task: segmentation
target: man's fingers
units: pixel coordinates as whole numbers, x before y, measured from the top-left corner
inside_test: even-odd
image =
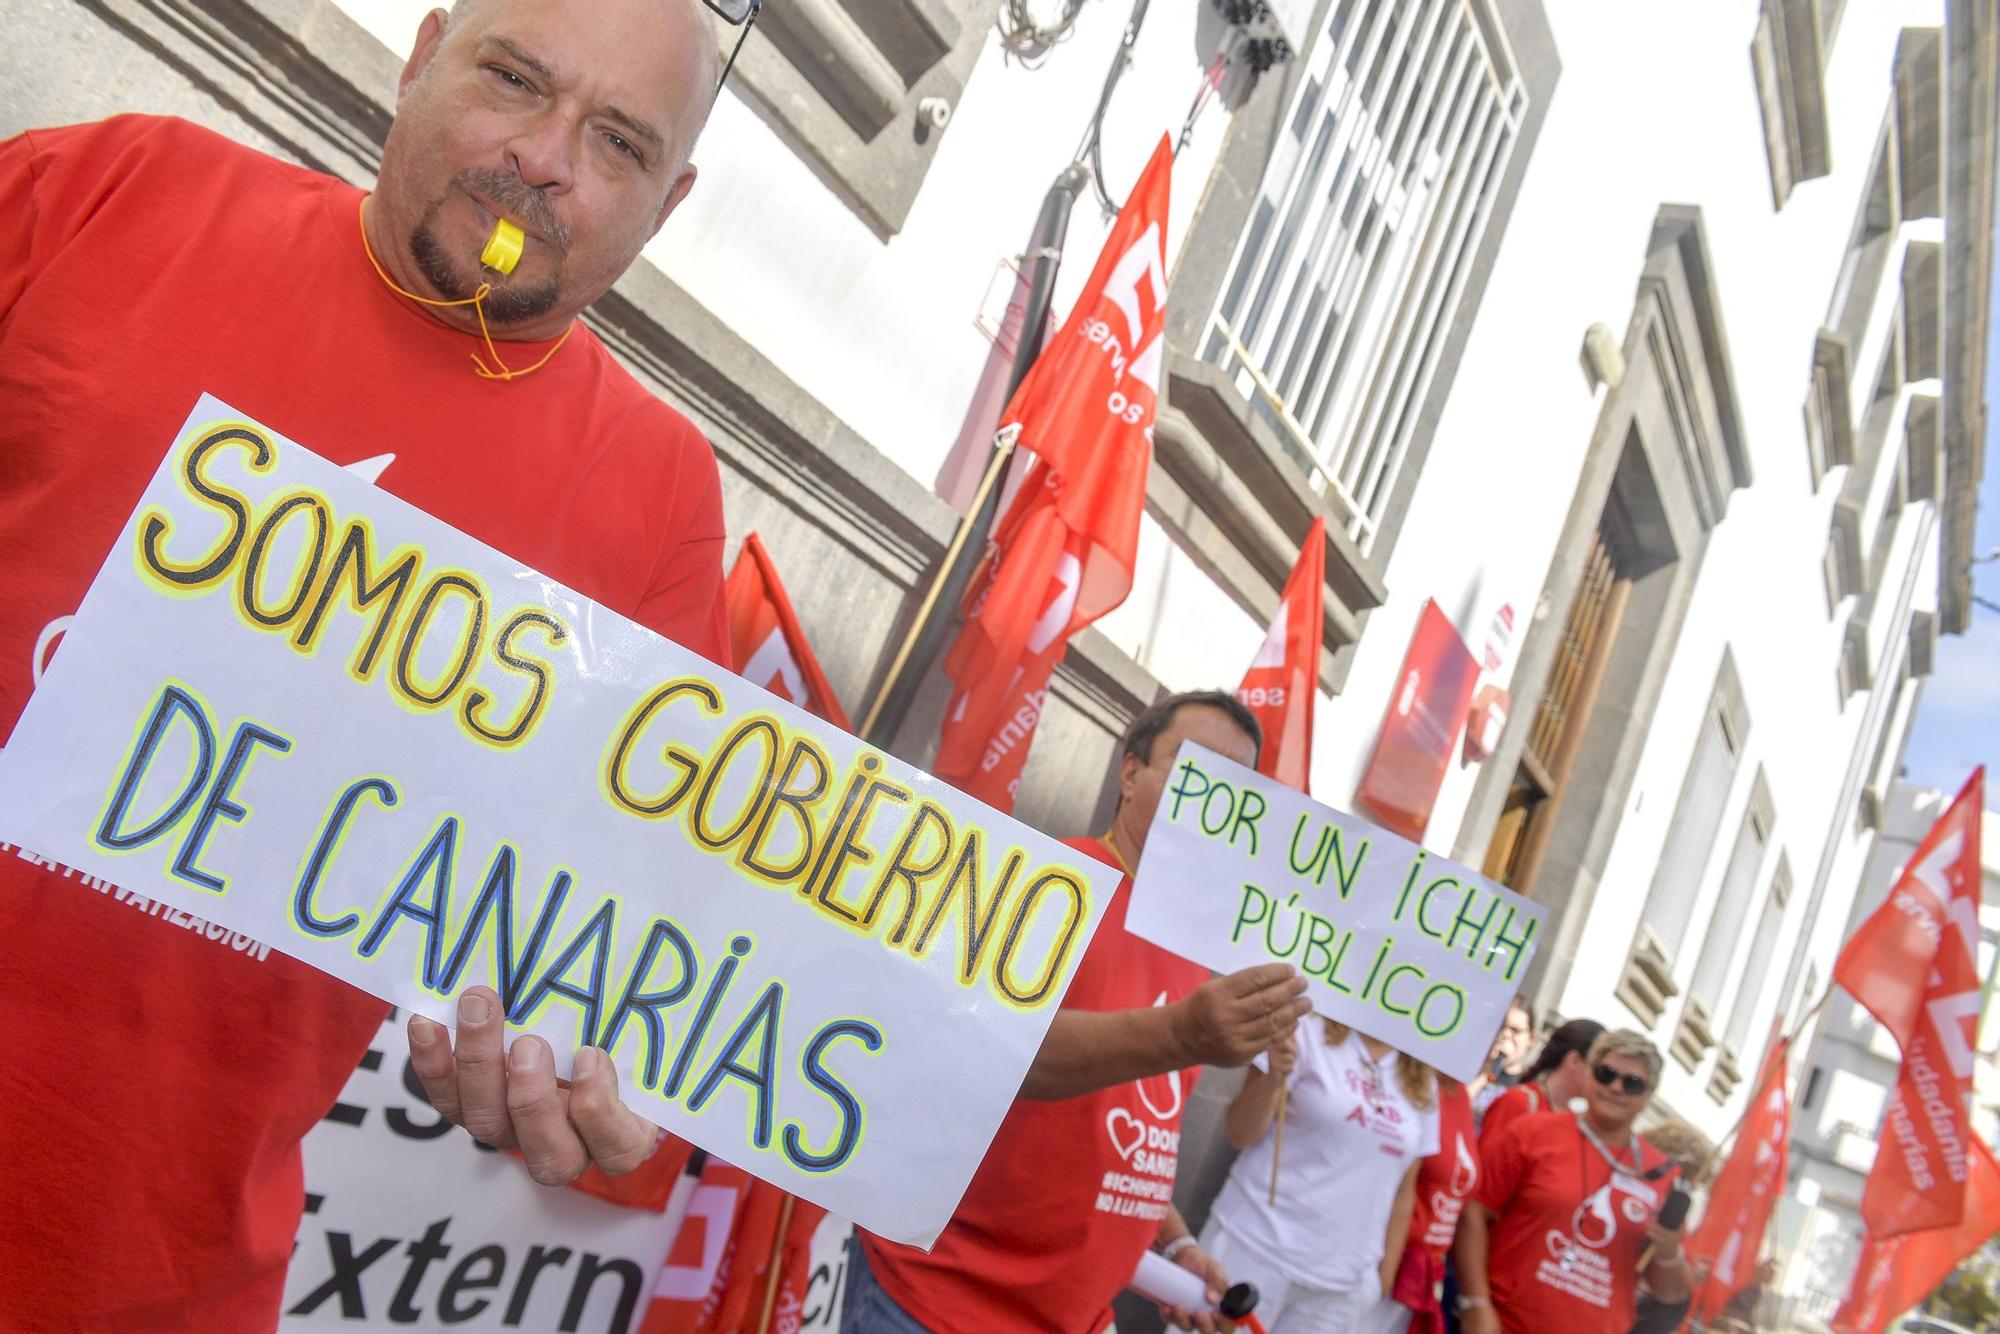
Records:
[[[592,1161],[608,1174],[621,1175],[634,1170],[649,1159],[657,1138],[656,1128],[625,1106],[620,1096],[615,1066],[608,1056],[596,1048],[580,1048],[573,1065],[567,1112]]]
[[[411,1066],[417,1075],[433,1108],[447,1120],[457,1123],[460,1118],[459,1096],[457,1091],[456,1066],[450,1035],[444,1027],[422,1015],[412,1014],[407,1027]]]
[[[1248,967],[1230,975],[1225,979],[1228,992],[1236,997],[1251,997],[1269,988],[1283,983],[1290,979],[1298,979],[1298,975],[1291,965],[1275,962]],[[1304,980],[1299,979],[1301,988]]]
[[[1278,1009],[1304,995],[1307,985],[1305,978],[1293,972],[1286,966],[1288,975],[1277,979],[1247,996],[1248,1003],[1262,1009]]]
[[[483,986],[470,989],[460,998],[455,1049],[457,1090],[460,1115],[454,1118],[476,1138],[497,1148],[515,1147],[508,1107],[508,1079],[504,1043],[504,1023],[496,993]],[[552,1069],[549,1078],[553,1089]]]
[[[516,1038],[508,1055],[503,1109],[511,1121],[512,1133],[532,1178],[543,1185],[561,1185],[576,1178],[589,1166],[590,1155],[572,1124],[557,1086],[552,1054],[546,1042],[533,1034]]]

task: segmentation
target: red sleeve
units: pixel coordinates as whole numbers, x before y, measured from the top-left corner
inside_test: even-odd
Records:
[[[25,133],[0,142],[0,321],[4,321],[24,291],[31,273],[34,239],[39,222],[40,209],[37,194],[36,147],[31,134]]]
[[[680,474],[676,491],[684,500],[677,507],[663,549],[633,619],[724,668],[730,667],[728,625],[722,566],[724,524],[719,475],[711,448],[694,428],[683,420]]]
[[[1518,1085],[1506,1092],[1488,1108],[1480,1125],[1480,1141],[1482,1148],[1496,1141],[1501,1133],[1529,1111],[1527,1095],[1523,1090],[1526,1086]]]
[[[103,197],[128,174],[120,157],[146,136],[180,124],[158,118],[126,115],[94,123],[28,131],[0,142],[0,322],[7,318],[33,278],[87,220]]]
[[[1477,1198],[1489,1210],[1496,1213],[1503,1211],[1517,1190],[1526,1170],[1529,1146],[1523,1119],[1517,1116],[1511,1125],[1496,1133],[1485,1133],[1481,1145],[1481,1167]]]

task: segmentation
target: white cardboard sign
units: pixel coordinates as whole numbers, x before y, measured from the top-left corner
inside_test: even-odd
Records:
[[[1293,788],[1191,743],[1183,743],[1151,825],[1127,914],[1126,928],[1166,949],[1225,973],[1276,960],[1292,963],[1307,979],[1315,1011],[1377,1038],[1462,1081],[1476,1076],[1533,955],[1545,911],[1525,898],[1371,823],[1326,807]]]
[[[144,494],[0,758],[0,837],[273,946],[397,1005],[449,1023],[453,997],[477,982],[500,991],[511,1027],[548,1038],[563,1072],[585,1041],[613,1052],[631,1104],[663,1127],[889,1238],[927,1246],[948,1219],[1021,1082],[1115,884],[1116,873],[948,788],[413,508],[204,396]]]

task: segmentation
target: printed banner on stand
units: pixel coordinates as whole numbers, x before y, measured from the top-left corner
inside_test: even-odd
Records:
[[[391,1013],[334,1105],[303,1142],[306,1208],[287,1278],[280,1332],[448,1329],[474,1334],[572,1329],[577,1334],[636,1334],[665,1292],[709,1287],[720,1250],[678,1266],[668,1250],[696,1198],[697,1177],[682,1174],[662,1210],[617,1206],[578,1192],[539,1187],[510,1155],[484,1148],[430,1109],[407,1059],[401,1015]],[[845,1279],[845,1222],[828,1217],[814,1235],[810,1270],[793,1328],[802,1333],[836,1330]]]

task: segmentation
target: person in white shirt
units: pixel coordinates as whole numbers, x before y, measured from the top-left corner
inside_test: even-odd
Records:
[[[1311,1014],[1300,1020],[1291,1037],[1255,1062],[1227,1114],[1227,1138],[1240,1151],[1201,1236],[1201,1247],[1236,1279],[1256,1283],[1261,1295],[1257,1313],[1269,1334],[1342,1334],[1361,1329],[1390,1285],[1409,1230],[1417,1165],[1440,1147],[1434,1076],[1427,1066],[1387,1044]],[[1278,1120],[1280,1089],[1286,1090],[1281,1151]]]

